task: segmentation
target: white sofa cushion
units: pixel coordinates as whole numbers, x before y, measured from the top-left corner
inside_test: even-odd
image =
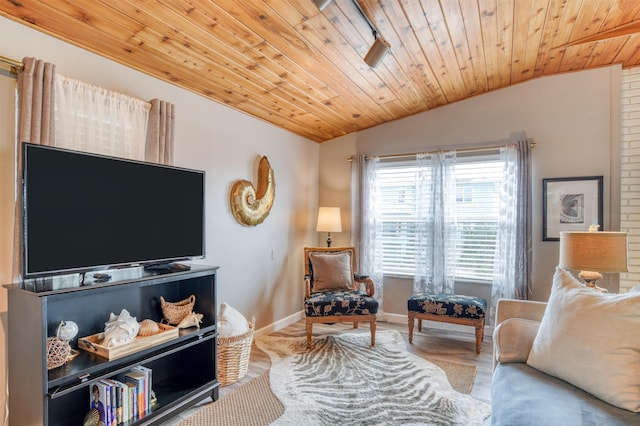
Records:
[[[568,382],[615,406],[640,413],[640,293],[632,292],[619,294],[599,293],[581,284],[567,271],[558,267],[555,273],[550,298],[526,364]]]
[[[495,347],[495,354],[497,362],[504,363],[519,362],[523,363],[527,361],[533,342],[537,334],[541,322],[520,318],[509,318],[499,324],[494,331],[493,336]]]

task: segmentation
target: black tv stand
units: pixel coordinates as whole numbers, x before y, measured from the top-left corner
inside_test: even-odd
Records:
[[[165,263],[160,263],[152,264],[144,266],[144,270],[152,272],[164,273],[168,273],[188,271],[192,268],[189,265],[185,264],[170,262]]]
[[[162,274],[137,270],[140,274],[121,274],[129,277],[122,279],[114,270],[114,279],[102,284],[82,286],[76,281],[76,286],[67,288],[45,287],[38,291],[27,290],[21,283],[6,286],[8,293],[8,363],[11,373],[8,382],[10,395],[8,424],[56,426],[81,425],[89,409],[91,386],[99,381],[113,379],[137,365],[147,367],[153,371],[151,384],[158,403],[142,415],[125,422],[122,426],[144,426],[165,424],[169,418],[207,398],[218,399],[217,361],[216,286],[218,267],[193,264],[191,270],[180,273]],[[48,354],[46,342],[48,337],[55,336],[61,321],[74,321],[78,327],[78,333],[71,343],[75,350],[78,339],[104,331],[104,325],[110,314],[125,309],[140,320],[147,319],[160,323],[163,316],[160,298],[172,301],[183,300],[191,295],[196,296],[193,311],[203,315],[200,328],[181,329],[178,336],[173,339],[149,346],[115,359],[108,359],[80,349],[77,355],[62,366],[48,370],[47,366]]]

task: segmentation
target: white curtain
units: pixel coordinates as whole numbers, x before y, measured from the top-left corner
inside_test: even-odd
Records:
[[[416,183],[416,215],[417,219],[416,228],[416,239],[417,251],[413,289],[414,293],[428,292],[434,294],[443,293],[454,294],[455,276],[454,266],[456,261],[451,257],[455,255],[453,244],[455,240],[456,224],[456,189],[455,172],[456,156],[455,152],[440,152],[429,154],[417,154],[416,159],[417,170]]]
[[[144,160],[148,118],[151,105],[147,102],[128,96],[60,75],[56,75],[56,115],[55,134],[56,146],[89,152],[138,160]]]
[[[376,238],[382,235],[382,221],[380,216],[381,210],[376,202],[380,199],[378,182],[376,178],[376,172],[380,159],[372,156],[367,159],[363,155],[352,158],[352,199],[356,201],[352,203],[352,211],[360,213],[352,215],[352,244],[358,249],[359,257],[359,273],[369,275],[375,284],[375,298],[379,301],[378,317],[383,316],[383,263],[382,238]]]
[[[530,288],[532,241],[531,204],[531,174],[530,141],[524,140],[514,144],[506,146],[500,150],[500,156],[503,163],[503,178],[500,201],[500,212],[497,239],[498,243],[494,264],[494,274],[492,286],[492,305],[490,319],[494,318],[495,305],[500,298],[512,298],[525,300],[529,298]]]

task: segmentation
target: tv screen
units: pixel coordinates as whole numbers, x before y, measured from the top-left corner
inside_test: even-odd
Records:
[[[23,180],[24,197],[23,207],[24,277],[28,278],[140,264],[165,263],[204,256],[204,172],[24,143]]]

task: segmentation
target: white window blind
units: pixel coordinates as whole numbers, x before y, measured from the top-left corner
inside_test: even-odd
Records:
[[[502,167],[498,153],[482,154],[458,156],[454,169],[455,203],[447,208],[447,217],[440,218],[451,231],[450,235],[454,235],[453,253],[444,253],[446,261],[453,263],[456,279],[487,281],[492,280],[498,221]],[[376,177],[379,188],[383,235],[383,269],[385,274],[399,276],[414,276],[417,249],[416,230],[419,225],[426,227],[427,238],[433,235],[433,223],[419,224],[417,208],[419,197],[422,205],[431,206],[435,192],[432,170],[419,170],[415,159],[395,159],[381,160]],[[422,187],[428,189],[420,194],[416,191],[418,177],[423,179]]]

